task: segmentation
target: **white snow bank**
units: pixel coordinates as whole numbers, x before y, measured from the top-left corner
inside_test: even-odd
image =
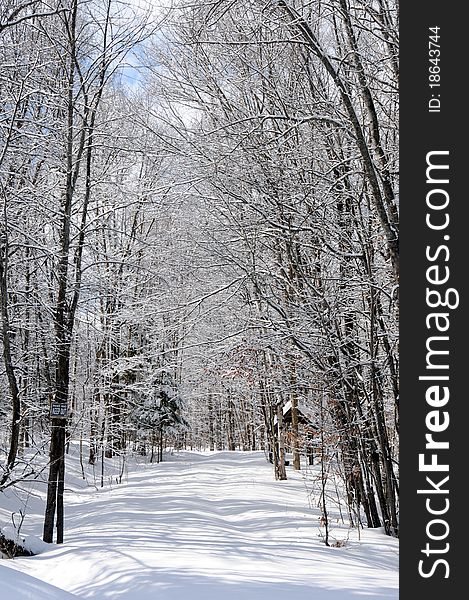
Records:
[[[77,597],[65,591],[19,571],[13,570],[0,565],[0,583],[1,597],[8,600],[76,600]]]
[[[36,555],[46,551],[50,550],[54,547],[52,544],[48,544],[42,541],[39,537],[32,535],[28,535],[24,536],[18,533],[17,529],[10,525],[3,527],[0,531],[1,533],[6,539],[11,540],[16,544],[21,545],[22,547]]]

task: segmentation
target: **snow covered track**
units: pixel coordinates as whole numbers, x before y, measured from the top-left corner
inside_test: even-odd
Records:
[[[397,598],[397,542],[376,531],[365,531],[361,541],[350,541],[345,548],[328,548],[321,542],[318,514],[308,508],[306,491],[301,474],[289,472],[290,480],[276,483],[262,453],[225,452],[204,454],[184,452],[159,465],[148,465],[129,475],[127,483],[97,492],[89,488],[67,493],[66,528],[66,544],[36,557],[2,562],[81,598],[127,600],[226,600],[268,599],[273,600],[343,600],[365,596],[372,598]],[[5,568],[0,573],[1,582]]]

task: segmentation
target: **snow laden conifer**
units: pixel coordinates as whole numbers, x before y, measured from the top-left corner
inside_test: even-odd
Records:
[[[187,427],[187,423],[181,413],[183,406],[182,400],[179,394],[173,378],[167,370],[163,369],[151,374],[150,384],[143,396],[136,398],[135,405],[131,413],[131,422],[136,430],[136,441],[139,452],[150,457],[150,462],[163,460],[163,451],[165,447],[165,436],[169,434],[173,439],[177,439]]]

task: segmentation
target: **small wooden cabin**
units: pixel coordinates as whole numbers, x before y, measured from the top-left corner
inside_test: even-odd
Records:
[[[300,452],[307,455],[309,465],[314,464],[314,439],[317,432],[318,428],[315,422],[313,411],[299,402],[297,407],[298,413]],[[292,440],[291,437],[292,411],[292,402],[288,401],[283,408],[283,420],[285,428],[285,440],[287,448],[291,451]],[[275,424],[277,424],[277,418],[275,417]]]

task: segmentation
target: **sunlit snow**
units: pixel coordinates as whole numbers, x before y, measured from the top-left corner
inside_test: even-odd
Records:
[[[68,458],[69,470],[66,498],[66,538],[64,546],[55,546],[35,557],[1,561],[0,582],[8,588],[8,600],[70,598],[63,590],[81,598],[128,600],[216,600],[268,599],[273,600],[341,600],[365,597],[376,599],[398,597],[398,543],[378,530],[351,530],[337,522],[332,524],[333,539],[346,541],[345,546],[328,548],[324,544],[319,509],[310,508],[303,474],[288,470],[288,481],[276,482],[262,452],[182,452],[168,457],[165,463],[133,465],[121,486],[108,479],[106,488],[84,487],[78,476],[77,457]],[[39,534],[42,502],[36,497],[29,504],[29,511],[37,511],[37,517],[29,516],[29,533]]]

